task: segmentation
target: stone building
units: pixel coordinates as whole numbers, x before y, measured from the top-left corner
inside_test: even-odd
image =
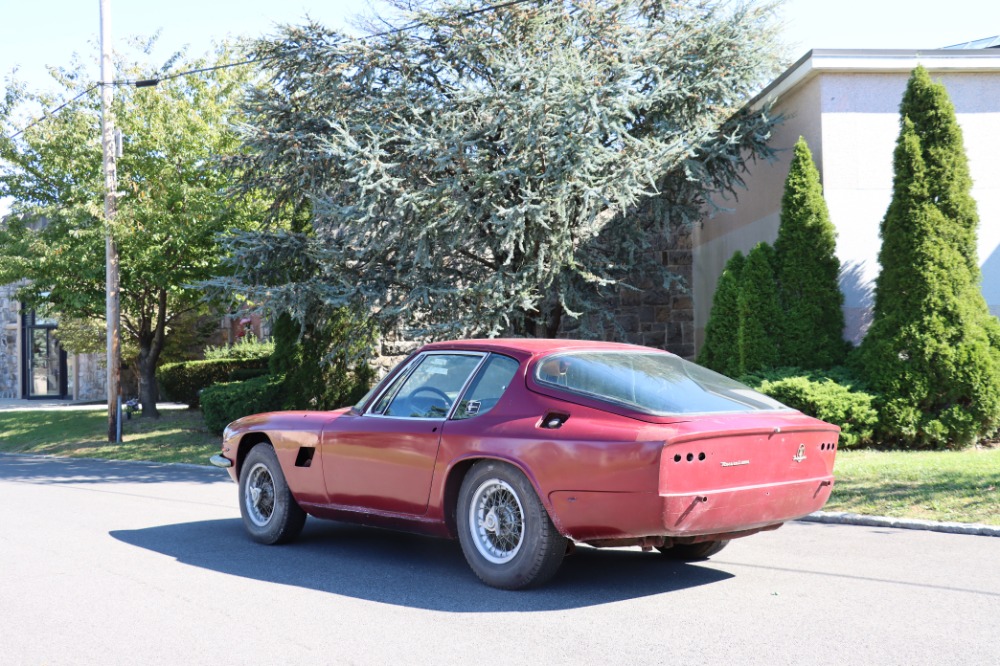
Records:
[[[17,285],[0,286],[0,399],[67,399],[80,401],[103,400],[106,394],[106,382],[104,356],[97,354],[69,354],[58,344],[57,321],[35,311],[21,312],[21,306],[15,295]]]

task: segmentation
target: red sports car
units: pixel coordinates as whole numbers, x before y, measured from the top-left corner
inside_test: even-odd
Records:
[[[720,551],[731,539],[774,528],[821,508],[830,496],[839,428],[797,412],[734,381],[661,350],[614,343],[542,339],[499,339],[445,342],[426,345],[401,363],[355,406],[330,412],[280,412],[247,416],[227,426],[221,454],[211,458],[238,482],[242,519],[252,539],[269,544],[289,541],[301,531],[306,515],[457,538],[473,571],[489,586],[512,589],[541,584],[555,574],[573,541],[600,547],[638,546],[685,560],[702,559]]]

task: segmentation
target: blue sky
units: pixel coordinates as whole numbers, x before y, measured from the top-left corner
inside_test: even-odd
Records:
[[[782,11],[785,21],[784,37],[796,58],[810,48],[904,48],[927,49],[1000,34],[1000,0],[787,0]],[[347,27],[346,19],[369,8],[368,0],[146,0],[111,0],[113,42],[123,42],[128,35],[150,35],[162,29],[161,40],[164,54],[187,45],[194,56],[206,52],[213,41],[230,36],[268,34],[279,23],[299,23],[306,15],[334,27]],[[0,75],[6,76],[15,65],[19,67],[19,77],[36,86],[47,86],[45,66],[66,63],[74,52],[96,63],[100,0],[5,1],[0,24]]]
[[[795,59],[811,48],[878,48],[929,49],[1000,34],[1000,0],[786,0],[781,11],[785,25],[783,37]],[[111,0],[112,41],[123,46],[128,36],[149,36],[161,30],[159,55],[165,56],[186,46],[192,56],[206,53],[214,41],[237,36],[258,36],[271,33],[277,24],[302,22],[306,16],[331,26],[349,30],[349,18],[361,12],[372,12],[369,0],[132,0]],[[92,62],[95,81],[98,69],[99,0],[6,1],[0,17],[0,75],[6,79],[13,68],[18,67],[17,77],[35,88],[50,88],[46,67],[68,63],[75,52],[86,62]],[[0,215],[6,208],[0,200]]]

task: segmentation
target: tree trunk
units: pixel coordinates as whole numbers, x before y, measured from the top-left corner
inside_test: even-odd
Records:
[[[158,418],[160,414],[157,408],[158,394],[158,387],[156,381],[156,370],[165,340],[167,297],[167,290],[160,290],[158,297],[158,303],[155,324],[151,327],[148,318],[144,321],[139,334],[139,394],[143,417]]]
[[[160,414],[157,408],[158,392],[155,373],[156,369],[156,364],[148,361],[148,355],[143,361],[143,353],[140,351],[139,372],[139,397],[142,408],[142,417],[158,418]]]
[[[557,301],[550,301],[541,303],[542,312],[538,317],[533,320],[533,336],[539,338],[555,338],[559,331],[563,314],[563,306]]]

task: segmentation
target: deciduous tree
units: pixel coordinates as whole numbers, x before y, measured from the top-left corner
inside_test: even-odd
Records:
[[[111,230],[120,254],[122,331],[137,347],[143,415],[157,415],[155,371],[174,321],[199,306],[203,293],[190,285],[218,273],[220,249],[216,235],[232,227],[247,228],[253,223],[252,199],[237,201],[226,197],[231,176],[219,168],[218,158],[235,154],[241,148],[232,124],[239,120],[239,103],[252,73],[249,67],[235,67],[165,80],[154,88],[118,87],[113,112],[124,137],[124,151],[117,163],[119,198],[117,216]],[[57,100],[13,84],[8,87],[0,115],[4,130],[0,140],[0,195],[14,198],[13,210],[0,233],[0,284],[26,280],[18,296],[29,307],[47,302],[55,312],[74,319],[104,321],[105,291],[103,197],[99,88],[95,88],[59,112],[12,138],[13,130],[37,107],[52,107]],[[233,62],[224,48],[207,59],[172,59],[161,70],[119,61],[117,79],[131,80]],[[53,71],[67,98],[86,88],[85,69]]]

